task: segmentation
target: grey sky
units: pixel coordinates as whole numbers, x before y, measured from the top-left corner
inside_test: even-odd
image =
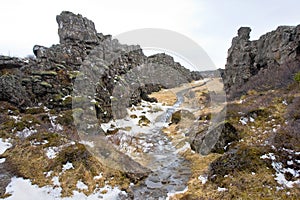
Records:
[[[231,44],[231,39],[237,34],[237,29],[241,26],[249,26],[252,28],[251,39],[256,39],[261,35],[275,29],[280,25],[295,25],[300,24],[300,4],[298,0],[227,0],[153,0],[149,1],[137,0],[129,0],[125,1],[119,0],[54,0],[50,1],[30,0],[10,0],[1,2],[0,13],[1,22],[0,41],[0,54],[22,57],[31,54],[33,45],[37,44],[47,46],[58,43],[57,25],[54,17],[63,10],[68,10],[75,13],[79,13],[94,21],[98,32],[115,35],[135,29],[144,28],[162,28],[171,30],[185,35],[199,44],[208,54],[217,67],[223,68],[226,62],[227,50]]]

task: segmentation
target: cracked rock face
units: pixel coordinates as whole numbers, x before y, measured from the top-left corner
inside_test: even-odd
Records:
[[[56,17],[58,25],[58,32],[61,43],[46,47],[37,44],[33,48],[33,52],[36,58],[29,58],[23,59],[4,56],[0,56],[0,101],[9,103],[21,110],[34,109],[44,106],[53,112],[64,113],[62,112],[79,113],[80,108],[76,110],[73,106],[72,101],[73,100],[79,103],[85,103],[82,96],[71,96],[75,91],[75,81],[84,76],[82,69],[84,67],[98,73],[92,73],[96,75],[95,90],[91,96],[94,100],[94,105],[90,107],[95,108],[98,122],[107,122],[113,118],[112,111],[112,105],[113,93],[117,83],[122,84],[123,78],[127,78],[125,85],[137,82],[136,86],[130,92],[129,96],[130,102],[125,106],[130,106],[139,102],[143,99],[150,101],[156,101],[156,99],[149,98],[148,94],[161,89],[160,83],[145,82],[144,78],[156,78],[159,73],[160,80],[164,80],[166,87],[174,87],[186,82],[202,78],[199,74],[190,72],[178,63],[175,62],[173,58],[164,54],[155,55],[149,58],[145,56],[140,46],[120,44],[118,40],[114,39],[109,35],[104,35],[96,31],[94,23],[83,16],[64,11]],[[115,166],[119,170],[127,174],[127,176],[136,181],[145,177],[150,172],[124,154],[119,152],[108,144],[104,144],[100,147],[101,152],[109,152],[112,156],[99,161],[111,167]],[[181,74],[183,78],[178,77],[169,73],[164,69],[168,68],[171,72],[175,71]],[[154,63],[154,68],[144,68],[140,70],[141,65],[147,65],[149,63]],[[130,72],[135,71],[141,71],[140,74]],[[72,118],[69,119],[68,123],[72,123]],[[119,115],[123,116],[123,112]]]
[[[224,84],[226,92],[231,96],[235,96],[235,90],[247,83],[250,78],[258,74],[260,70],[271,69],[275,72],[277,68],[287,62],[294,60],[299,60],[300,50],[300,27],[299,25],[295,27],[291,26],[280,26],[274,31],[268,33],[262,36],[257,40],[250,41],[250,35],[251,29],[248,27],[241,27],[238,31],[238,36],[234,37],[232,41],[232,45],[228,51],[227,63],[225,67]]]
[[[99,44],[100,39],[98,38],[94,23],[90,20],[86,18],[81,16],[80,14],[76,15],[70,12],[65,11],[56,17],[56,19],[59,27],[58,32],[61,44],[72,42],[71,43],[77,42],[80,43],[95,44]]]

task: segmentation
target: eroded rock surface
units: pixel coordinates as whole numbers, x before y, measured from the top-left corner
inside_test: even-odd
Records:
[[[267,75],[262,75],[263,71],[267,71],[267,73],[274,77],[279,73],[283,74],[282,71],[287,71],[290,69],[284,70],[280,70],[291,61],[297,61],[299,64],[300,46],[300,27],[299,25],[295,27],[291,26],[280,26],[274,31],[268,33],[262,36],[257,40],[250,41],[250,35],[251,29],[248,27],[241,27],[238,31],[238,36],[234,37],[232,41],[232,46],[229,48],[228,53],[227,62],[225,68],[225,73],[223,76],[225,89],[229,96],[230,97],[235,97],[245,93],[247,89],[257,89],[254,87],[249,86],[246,88],[239,88],[246,84],[252,77],[259,75],[263,78]],[[279,88],[278,84],[269,82],[270,85]],[[288,79],[289,75],[292,75],[294,71],[291,73],[286,75],[285,79]],[[270,87],[266,87],[265,90],[270,89]]]

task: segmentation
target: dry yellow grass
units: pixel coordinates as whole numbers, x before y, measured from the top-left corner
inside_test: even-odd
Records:
[[[159,102],[165,104],[163,105],[171,106],[175,104],[177,100],[176,93],[172,92],[174,91],[168,90],[161,90],[161,91],[153,93],[150,95],[149,96],[149,97],[153,97],[157,99],[158,101]]]

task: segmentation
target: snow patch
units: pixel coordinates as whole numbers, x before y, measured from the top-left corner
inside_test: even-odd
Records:
[[[74,167],[72,163],[68,162],[65,164],[64,163],[62,170],[63,172],[67,170],[74,169]]]
[[[168,191],[166,200],[170,200],[170,197],[174,197],[173,196],[178,194],[182,194],[188,191],[188,187],[186,187],[183,191],[169,192]]]
[[[122,191],[117,187],[113,188],[109,186],[105,186],[102,188],[97,188],[91,195],[87,196],[83,193],[77,191],[73,191],[73,196],[69,197],[61,197],[62,188],[59,186],[51,187],[53,186],[45,186],[40,188],[36,185],[32,185],[31,181],[27,179],[13,177],[10,184],[6,188],[7,193],[12,194],[4,200],[35,200],[39,199],[48,200],[83,200],[81,199],[90,200],[97,200],[102,199],[113,200],[117,200],[120,193],[127,196],[126,192]],[[105,190],[106,194],[102,194]]]
[[[248,118],[244,117],[241,117],[239,121],[240,123],[241,121],[242,125],[246,125],[248,122],[249,121]]]
[[[104,176],[103,175],[102,171],[99,175],[94,177],[93,179],[96,180],[100,179]]]
[[[46,149],[46,156],[50,159],[54,159],[57,155],[60,149],[57,147],[50,147]]]
[[[2,154],[8,149],[13,146],[12,145],[12,144],[7,141],[9,140],[5,140],[1,138],[0,139],[0,154]]]
[[[200,175],[198,178],[198,180],[200,180],[202,184],[205,184],[207,182],[208,178],[207,176]],[[224,175],[224,177],[225,177],[225,176]]]
[[[228,190],[227,188],[218,187],[218,189],[217,187],[218,192],[224,192]]]
[[[88,141],[82,140],[78,143],[91,147],[92,149],[94,146],[94,142],[92,141]]]
[[[274,170],[276,171],[274,180],[275,179],[276,180],[278,184],[288,188],[293,188],[295,184],[296,185],[300,185],[300,178],[299,180],[300,174],[300,170],[295,170],[291,168],[284,168],[284,167],[283,163],[279,162],[276,162],[276,158],[274,154],[273,153],[269,153],[269,154],[262,155],[260,158],[264,159],[268,159],[272,160],[272,162],[271,164]],[[287,173],[291,174],[294,178],[299,178],[294,181],[290,181],[286,180],[285,173]],[[293,164],[293,161],[287,161],[288,166]],[[289,153],[293,153],[295,151],[291,150],[285,150],[289,152]],[[280,187],[279,188],[280,190]]]
[[[26,138],[36,133],[37,133],[37,129],[36,131],[33,127],[27,128],[27,127],[21,131],[17,131],[16,134],[19,138]]]
[[[57,176],[55,176],[51,179],[54,186],[60,186],[59,177]]]
[[[84,183],[82,181],[78,181],[76,185],[77,188],[81,190],[88,190],[88,186]]]

